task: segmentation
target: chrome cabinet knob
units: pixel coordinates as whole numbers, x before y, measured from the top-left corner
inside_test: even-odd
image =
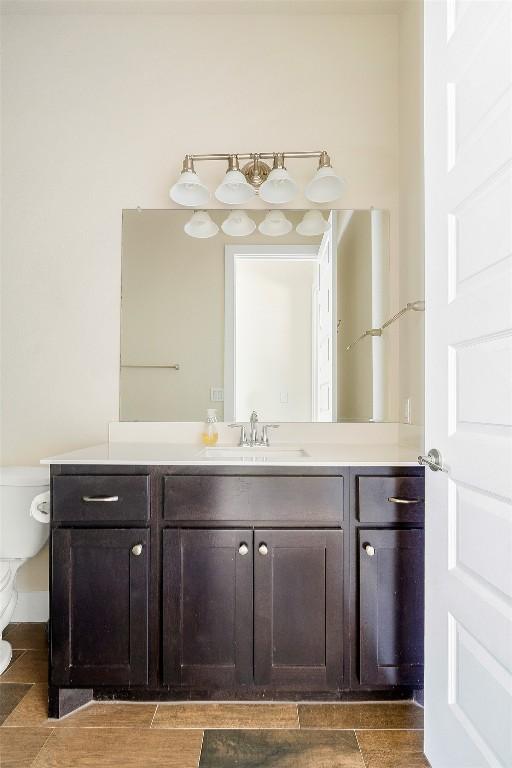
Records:
[[[369,557],[373,557],[375,554],[375,548],[370,544],[365,544],[364,547],[364,549],[366,553]]]
[[[264,556],[268,554],[268,548],[266,544],[265,543],[261,543],[258,549],[260,555]]]
[[[132,547],[131,551],[134,556],[140,556],[142,552],[143,548],[142,544],[137,544]]]
[[[249,550],[248,545],[245,543],[241,543],[238,550],[240,555],[244,556],[248,554]]]

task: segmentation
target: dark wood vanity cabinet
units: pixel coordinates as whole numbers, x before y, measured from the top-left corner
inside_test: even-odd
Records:
[[[52,466],[52,486],[50,637],[50,713],[57,717],[83,701],[86,689],[97,698],[194,698],[351,697],[379,690],[403,696],[422,683],[423,639],[423,469],[374,468],[106,467]]]
[[[163,532],[163,675],[165,684],[231,690],[242,687],[259,687],[291,691],[336,690],[341,687],[343,663],[343,623],[342,619],[343,577],[342,531],[246,529],[224,530],[184,530],[170,529]]]
[[[52,535],[51,678],[53,685],[88,686],[109,684],[123,686],[148,684],[148,615],[149,533],[148,529],[80,529],[58,528]]]
[[[190,530],[168,529],[163,531],[162,637],[163,680],[166,685],[198,687],[229,690],[251,683],[253,675],[253,534],[251,530]]]
[[[358,535],[359,583],[360,683],[364,685],[373,686],[421,685],[423,681],[424,543],[424,531],[417,529],[359,529]]]
[[[367,468],[351,472],[351,533],[353,546],[352,561],[353,586],[351,596],[357,631],[352,651],[352,681],[369,690],[402,686],[422,687],[423,683],[424,659],[424,481],[423,470],[396,471],[392,473],[386,468]]]

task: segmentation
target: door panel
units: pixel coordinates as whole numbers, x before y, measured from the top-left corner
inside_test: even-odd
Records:
[[[479,768],[512,765],[512,617],[510,612],[512,536],[511,338],[512,334],[512,174],[512,4],[508,2],[426,2],[425,22],[426,298],[426,447],[440,449],[446,472],[426,472],[426,609],[425,752],[434,768]]]
[[[52,532],[52,571],[53,575],[51,608],[52,636],[51,654],[52,664],[52,683],[56,685],[146,685],[148,680],[148,595],[149,533],[148,529],[126,530],[107,529],[101,530],[59,529]],[[132,547],[141,543],[142,549],[139,555],[132,553]]]
[[[252,636],[253,632],[252,573],[253,565],[252,530],[164,530],[163,535],[163,659],[164,681],[168,685],[207,686],[218,689],[234,687],[252,682]],[[247,547],[246,555],[239,552],[242,543]]]
[[[255,534],[255,561],[254,566],[255,608],[254,672],[256,685],[278,687],[285,689],[324,690],[340,688],[342,678],[342,598],[343,590],[342,531],[303,531],[257,530]],[[269,550],[265,555],[259,549],[264,546]]]
[[[423,684],[424,629],[424,535],[422,530],[382,530],[360,529],[358,533],[359,553],[359,666],[361,684],[370,686]]]

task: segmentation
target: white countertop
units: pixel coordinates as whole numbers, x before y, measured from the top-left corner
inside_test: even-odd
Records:
[[[197,444],[124,442],[110,442],[42,459],[41,464],[112,465],[155,465],[200,466],[301,466],[305,467],[326,466],[338,467],[345,466],[417,466],[417,450],[395,444],[365,444],[321,443],[299,444],[307,455],[290,459],[265,457],[264,453],[265,449],[261,449],[262,457],[226,458],[206,458],[200,455],[205,446]],[[274,442],[269,451],[285,450],[290,446]]]

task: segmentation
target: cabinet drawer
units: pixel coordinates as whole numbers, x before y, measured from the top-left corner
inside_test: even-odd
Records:
[[[424,519],[424,476],[358,476],[357,481],[357,512],[359,521],[371,523],[422,523]]]
[[[59,522],[99,523],[104,522],[146,522],[149,518],[149,476],[117,476],[55,476],[52,481],[52,520]]]
[[[198,523],[234,522],[289,526],[299,523],[305,526],[316,527],[320,525],[339,526],[343,518],[343,477],[257,476],[218,476],[169,476],[165,477],[164,500],[164,519],[175,522]]]

